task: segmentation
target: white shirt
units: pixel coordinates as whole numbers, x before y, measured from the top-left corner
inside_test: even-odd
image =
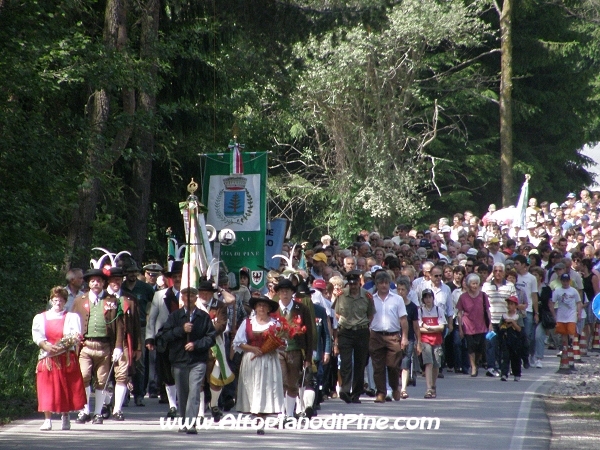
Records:
[[[556,314],[556,319],[557,323],[577,323],[577,303],[581,301],[579,294],[575,288],[571,287],[564,289],[560,287],[553,292],[552,301],[557,305]]]
[[[246,334],[246,326],[247,320],[250,320],[251,326],[253,331],[257,332],[261,332],[269,328],[271,324],[276,323],[275,319],[271,318],[269,322],[265,324],[259,324],[255,316],[249,319],[247,318],[241,323],[235,336],[233,343],[235,351],[243,352],[239,347],[239,346],[248,342],[248,338]]]
[[[371,325],[371,330],[375,331],[390,332],[400,332],[400,318],[407,315],[406,307],[402,298],[398,295],[390,291],[384,299],[380,298],[379,294],[375,291],[373,298],[375,309],[375,313]]]
[[[47,320],[53,320],[61,318],[65,313],[66,315],[63,330],[63,335],[67,335],[73,333],[81,333],[81,323],[79,314],[67,312],[65,311],[58,313],[49,310],[45,312]],[[44,313],[35,315],[32,326],[32,338],[36,345],[38,345],[46,339],[45,326]],[[47,352],[40,349],[39,360],[47,356]]]
[[[518,274],[516,285],[516,288],[521,289],[525,294],[527,298],[527,305],[526,312],[533,312],[532,301],[532,294],[538,292],[537,285],[537,281],[535,277],[531,274],[527,272],[523,275]]]
[[[452,297],[452,293],[449,287],[445,283],[440,283],[440,287],[435,287],[431,281],[422,282],[421,288],[421,292],[425,289],[431,289],[434,294],[434,304],[438,306],[444,313],[448,317],[452,317],[454,314],[454,307]]]

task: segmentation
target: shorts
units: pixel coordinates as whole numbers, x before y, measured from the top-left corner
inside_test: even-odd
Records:
[[[410,370],[411,363],[412,361],[413,353],[415,345],[415,341],[410,341],[410,339],[407,347],[403,354],[403,357],[401,363],[401,369],[404,370]]]
[[[465,338],[467,346],[467,353],[471,354],[476,353],[484,355],[486,352],[486,333],[480,333],[472,335],[465,335]]]
[[[555,333],[563,335],[575,335],[576,333],[576,323],[572,322],[565,323],[563,322],[557,322],[555,329]]]
[[[422,349],[422,359],[424,365],[433,364],[433,368],[440,368],[442,359],[442,345],[431,345],[423,342],[421,343]]]
[[[597,319],[593,311],[592,304],[592,302],[588,302],[588,303],[585,307],[587,316],[585,320],[587,324],[589,324],[593,325],[596,323]]]

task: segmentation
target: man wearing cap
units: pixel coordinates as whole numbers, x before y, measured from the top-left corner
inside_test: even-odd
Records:
[[[567,273],[563,273],[560,277],[561,286],[554,290],[552,297],[555,307],[555,311],[556,325],[555,332],[561,335],[562,339],[562,352],[567,351],[569,337],[573,338],[576,333],[576,324],[581,313],[582,304],[580,295],[575,288],[571,287],[571,276]]]
[[[395,401],[400,400],[399,379],[400,374],[399,370],[402,357],[402,351],[408,347],[408,327],[406,307],[403,298],[392,292],[390,286],[391,278],[386,271],[382,270],[375,273],[375,291],[373,298],[375,309],[371,325],[369,344],[369,352],[373,366],[373,373],[375,384],[377,390],[376,403],[385,403],[387,390],[386,383],[386,378],[392,390],[392,395]]]
[[[124,273],[122,267],[111,267],[108,282],[107,294],[107,299],[112,298],[118,303],[123,315],[123,350],[119,356],[114,359],[115,363],[114,367],[115,381],[113,419],[119,421],[124,421],[124,416],[122,410],[123,403],[128,392],[128,384],[130,375],[134,374],[135,368],[134,363],[140,359],[142,346],[139,310],[136,298],[122,288]]]
[[[323,279],[323,270],[327,265],[327,258],[326,254],[322,252],[319,252],[314,255],[312,259],[313,261],[313,265],[311,270],[311,274],[314,279]]]
[[[499,249],[500,247],[500,240],[496,237],[492,237],[488,243],[488,247],[489,255],[493,257],[495,263],[500,263],[504,264],[506,257]]]
[[[138,279],[139,269],[135,261],[131,259],[130,263],[124,266],[125,276],[125,280],[122,286],[123,290],[129,293],[137,299],[137,306],[139,310],[140,328],[142,338],[145,339],[147,318],[155,291],[151,285]],[[145,393],[146,381],[149,377],[149,351],[144,345],[142,348],[142,357],[136,361],[136,371],[133,380],[134,391],[133,393],[136,406],[144,406],[143,399]],[[153,386],[151,393],[155,393],[157,386]]]
[[[364,389],[364,371],[368,356],[369,326],[375,313],[375,308],[372,296],[360,287],[361,272],[357,271],[349,272],[346,277],[348,285],[336,301],[335,310],[338,321],[338,334],[334,344],[334,351],[336,347],[340,357],[340,373],[342,380],[342,384],[339,397],[347,403],[360,403],[359,398]]]
[[[155,263],[151,263],[144,266],[143,268],[144,272],[144,276],[147,284],[149,284],[153,289],[155,291],[159,290],[157,284],[157,280],[158,276],[162,273],[163,269],[159,264]]]
[[[196,307],[196,303],[199,293],[195,287],[187,287],[181,290],[181,300],[184,306],[171,313],[163,327],[162,337],[168,345],[168,354],[177,390],[178,411],[186,430],[187,434],[197,434],[195,423],[199,412],[202,381],[206,373],[206,365],[210,349],[215,344],[216,332],[208,313]]]
[[[79,363],[82,374],[87,397],[87,403],[76,419],[77,423],[84,423],[91,420],[90,409],[91,380],[93,373],[96,381],[95,402],[95,411],[92,424],[103,424],[103,418],[101,414],[104,403],[104,388],[108,379],[111,362],[111,355],[113,360],[118,360],[123,352],[123,319],[117,303],[113,297],[107,297],[104,286],[108,278],[108,270],[96,269],[89,269],[84,276],[84,280],[88,283],[90,290],[86,293],[76,298],[73,305],[73,312],[79,314],[82,328],[83,345],[79,355]]]
[[[156,349],[156,367],[158,388],[162,391],[164,382],[166,393],[161,392],[161,398],[158,403],[168,403],[170,408],[167,417],[175,418],[177,414],[176,388],[172,373],[167,349],[162,338],[157,340],[157,335],[167,320],[170,314],[179,309],[179,302],[183,265],[182,261],[174,261],[169,272],[163,274],[172,280],[173,286],[156,292],[153,298],[147,322],[145,340],[146,347],[151,351]]]
[[[290,323],[294,322],[301,327],[306,326],[306,332],[295,335],[293,339],[288,340],[285,351],[279,353],[279,359],[281,366],[285,397],[285,415],[292,418],[295,412],[295,402],[299,392],[299,384],[303,369],[312,367],[313,337],[314,322],[311,321],[309,309],[301,303],[292,300],[296,287],[291,280],[281,278],[275,288],[279,302],[279,314]]]

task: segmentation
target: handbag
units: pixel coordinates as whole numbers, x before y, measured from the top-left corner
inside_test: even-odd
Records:
[[[548,330],[549,329],[554,329],[556,326],[556,321],[554,317],[550,311],[545,309],[540,311],[540,319],[543,327]]]

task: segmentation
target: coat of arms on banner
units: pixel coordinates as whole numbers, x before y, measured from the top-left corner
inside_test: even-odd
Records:
[[[209,185],[207,203],[208,210],[206,220],[218,230],[230,229],[237,233],[239,231],[261,231],[261,174],[232,174],[230,175],[210,175],[209,180]]]
[[[254,201],[250,192],[246,187],[248,179],[244,176],[238,174],[222,178],[223,187],[217,195],[214,203],[215,213],[220,221],[226,225],[237,224],[241,225],[245,223],[252,214],[254,206]]]
[[[252,280],[253,284],[258,285],[262,282],[264,272],[261,270],[257,271],[252,271],[251,276],[252,274]]]

